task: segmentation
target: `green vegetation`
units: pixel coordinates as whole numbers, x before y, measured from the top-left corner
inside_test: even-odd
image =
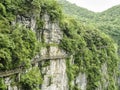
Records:
[[[34,33],[30,30],[28,30],[23,27],[15,27],[7,26],[10,28],[6,28],[6,30],[2,28],[0,30],[0,48],[1,46],[0,53],[0,70],[8,70],[13,68],[18,67],[21,65],[29,66],[30,65],[30,61],[36,53],[37,41]]]
[[[25,68],[29,68],[31,65],[31,59],[39,52],[42,45],[39,43],[38,42],[35,35],[35,32],[34,32],[28,28],[26,28],[18,23],[14,24],[16,20],[16,16],[18,15],[23,17],[32,18],[36,19],[37,32],[36,33],[42,29],[44,24],[44,23],[41,18],[42,15],[47,13],[50,17],[52,23],[53,22],[56,20],[60,20],[62,12],[61,11],[60,7],[55,0],[1,0],[0,3],[0,71],[4,71],[9,70],[16,68],[22,67],[23,66]],[[35,71],[31,71],[26,74],[22,76],[22,79],[21,84],[22,84],[24,88],[29,87],[29,90],[35,90],[39,89],[35,86],[38,85],[40,85],[42,81],[41,76],[38,69],[32,69]],[[5,90],[4,80],[2,78],[0,81],[0,88],[1,90]],[[49,62],[47,62],[46,65],[49,65]],[[24,86],[27,85],[26,87]],[[37,38],[39,38],[38,36]],[[28,90],[28,88],[26,89]]]
[[[41,7],[41,14],[47,13],[49,15],[52,22],[56,20],[59,20],[60,21],[62,15],[60,14],[62,14],[60,6],[55,0],[42,0],[44,1]]]
[[[64,33],[64,37],[61,42],[59,46],[68,52],[68,55],[72,55],[74,60],[74,64],[70,64],[69,58],[67,61],[66,59],[67,68],[67,72],[69,80],[69,84],[70,90],[76,90],[77,87],[73,85],[72,86],[72,82],[80,72],[86,73],[87,77],[87,90],[94,90],[100,86],[100,83],[103,87],[105,85],[101,79],[102,77],[101,69],[102,65],[106,63],[108,67],[108,75],[109,81],[108,79],[109,84],[107,88],[103,88],[103,89],[108,90],[116,90],[117,87],[115,79],[113,76],[113,73],[114,71],[116,76],[117,74],[118,68],[115,66],[118,66],[118,59],[117,52],[117,48],[114,44],[112,40],[107,36],[101,32],[95,29],[95,28],[83,26],[83,25],[71,18],[67,18],[66,20],[64,19],[62,26],[63,27],[62,29]]]
[[[4,81],[1,77],[0,80],[0,90],[6,90],[6,84],[5,86]]]
[[[20,82],[22,86],[23,89],[26,90],[39,90],[39,85],[42,84],[42,77],[40,71],[38,67],[35,67],[33,68],[25,74],[21,76],[21,81]]]
[[[119,47],[120,43],[120,25],[119,27],[120,19],[119,21],[120,15],[119,17],[120,12],[119,14],[120,5],[116,6],[113,7],[105,11],[100,13],[96,13],[89,11],[86,9],[79,7],[74,4],[72,4],[65,0],[58,0],[59,2],[60,3],[61,3],[63,8],[63,12],[69,15],[70,16],[74,16],[74,18],[87,25],[89,25],[97,28],[108,35],[110,35],[118,45]]]
[[[102,38],[107,35],[105,35],[106,33],[108,35],[115,41],[111,43],[115,43],[119,46],[117,48],[116,46],[117,53],[120,54],[120,29],[119,22],[120,24],[119,16],[120,18],[119,13],[120,5],[116,6],[113,7],[103,12],[99,13],[95,13],[83,8],[79,7],[74,4],[72,4],[65,0],[58,0],[62,5],[63,12],[70,16],[72,16],[77,20],[78,20],[86,26],[90,25],[88,26],[95,28],[96,28],[100,31],[104,32],[105,34],[104,34],[103,33]],[[110,49],[114,49],[112,47],[108,47],[110,48],[107,48],[99,50],[99,52],[104,51],[102,55],[102,56],[107,55],[107,57],[105,57],[109,59],[107,62],[108,62],[107,67],[108,65],[109,70],[111,70],[110,67],[114,67],[112,66],[111,66],[114,61],[113,56],[115,59],[116,55],[112,55],[112,50],[110,50]],[[69,39],[71,40],[66,39],[66,36],[65,36],[63,41],[61,42],[63,42],[62,46],[63,48],[71,51],[72,48],[73,51],[71,52],[74,52],[76,43],[73,45],[72,45],[74,41],[75,41],[79,39],[73,40]],[[113,79],[108,79],[111,81],[112,85],[113,86],[108,87],[108,90],[118,90],[118,89],[114,87],[117,86],[114,81]],[[88,40],[90,40],[92,42],[90,36],[91,36],[89,32],[88,36],[89,36]],[[109,51],[111,55],[109,58],[108,54],[105,53]],[[93,56],[97,54],[99,56],[99,54],[95,53],[96,54],[92,55],[94,53],[90,54],[89,55],[93,57]],[[119,57],[118,60],[115,62],[116,64],[119,63]],[[96,62],[97,60],[97,58],[99,59],[101,59],[101,58],[100,56],[99,58],[97,57],[96,57]],[[104,58],[102,58],[104,60],[102,61],[106,61],[106,59]],[[105,42],[109,43],[106,41],[110,41],[106,39]],[[104,43],[101,41],[100,39],[100,43]],[[116,70],[116,72],[119,72],[119,70]],[[90,43],[87,45],[90,46],[89,44],[92,44]],[[100,75],[97,76],[100,78],[102,77],[99,77]],[[68,31],[71,32],[71,31],[72,30]],[[67,43],[67,44],[65,43],[66,41]],[[96,46],[97,45],[93,46],[96,47]],[[83,55],[84,54],[80,55],[83,56]],[[76,54],[75,58],[77,56]],[[84,59],[86,57],[85,55]],[[83,63],[86,64],[86,63],[87,62]],[[111,61],[109,61],[110,60],[111,58]],[[119,66],[116,67],[114,66],[116,68]],[[94,76],[93,73],[92,75]],[[78,42],[80,41],[76,41]],[[108,51],[107,49],[108,49],[109,49]],[[75,70],[77,70],[76,68]],[[70,71],[69,69],[68,71]],[[88,31],[88,28],[87,29]],[[68,45],[70,46],[67,46]],[[72,47],[73,46],[75,47]],[[69,48],[71,49],[68,49]],[[97,51],[98,53],[98,50]],[[111,62],[111,65],[110,63]],[[92,70],[91,71],[92,73]],[[112,78],[112,75],[111,76]],[[94,84],[93,85],[94,87]]]
[[[35,17],[37,17],[34,19],[37,19],[38,28],[36,29],[41,29],[43,25],[42,24],[41,16],[40,18],[38,18],[38,14],[42,15],[46,13],[46,12],[50,15],[51,19],[51,22],[54,18],[56,20],[61,18],[61,12],[60,7],[57,3],[56,1],[52,0],[51,1],[45,0],[29,0],[31,1],[25,0],[16,0],[18,1],[10,0],[1,0],[0,3],[0,12],[1,10],[0,17],[1,18],[0,25],[0,62],[0,70],[7,70],[12,69],[16,67],[19,67],[21,64],[27,67],[30,66],[30,62],[31,60],[35,55],[37,51],[38,47],[38,42],[37,42],[35,34],[31,30],[27,29],[22,26],[20,28],[20,26],[16,24],[17,25],[11,25],[12,22],[14,22],[15,18],[16,15],[20,15],[24,16],[31,17],[31,15],[36,15]]]
[[[109,16],[111,11],[105,12],[101,14],[95,14],[92,12],[85,9],[80,9],[74,5],[71,5],[71,4],[64,1],[62,5],[64,6],[65,2],[66,2],[66,6],[64,7],[65,11],[64,13],[66,13],[70,15],[68,16],[63,15],[61,9],[57,2],[54,0],[1,0],[0,3],[0,58],[0,71],[10,70],[21,66],[22,65],[25,67],[29,68],[29,66],[31,66],[30,60],[40,51],[41,44],[39,44],[36,38],[35,34],[32,30],[28,29],[23,26],[18,24],[12,25],[13,22],[16,21],[16,15],[18,15],[26,17],[34,17],[36,20],[37,27],[36,34],[38,34],[43,27],[44,23],[41,18],[42,16],[43,15],[47,13],[50,17],[51,22],[59,21],[60,27],[64,34],[64,36],[59,46],[60,47],[66,51],[68,55],[73,56],[74,62],[75,63],[71,64],[70,59],[66,60],[67,69],[67,73],[69,80],[69,84],[70,90],[78,90],[78,87],[72,84],[72,82],[81,71],[87,75],[87,90],[94,90],[100,86],[104,86],[104,81],[102,81],[102,77],[101,68],[103,64],[107,64],[108,76],[106,79],[109,83],[108,82],[108,87],[102,89],[105,90],[117,90],[117,86],[115,78],[117,76],[118,72],[118,63],[117,46],[110,37],[99,31],[99,29],[110,35],[116,39],[116,42],[120,43],[119,40],[119,30],[118,32],[119,27],[118,22],[120,20],[114,20],[114,15],[109,22],[109,18],[103,18]],[[20,86],[21,84],[23,88],[25,90],[38,90],[40,84],[42,84],[42,77],[39,68],[34,67],[26,73],[21,76]],[[0,78],[0,89],[4,90],[7,88],[4,84],[4,80]],[[44,41],[44,37],[42,37],[43,41],[42,47],[43,45],[47,48],[49,53],[49,47],[53,44],[45,44]],[[79,20],[83,23],[84,21],[84,24],[89,24],[89,26],[81,24],[79,21],[77,21],[71,17],[71,15],[75,15],[73,17]],[[46,61],[42,66],[43,67],[50,65],[50,61]],[[50,75],[49,80],[49,84],[51,84],[52,78]],[[69,8],[73,9],[70,11],[67,9]],[[93,26],[96,25],[96,27]]]
[[[20,26],[16,24],[17,25],[11,25],[11,23],[15,21],[15,16],[19,14],[20,16],[22,12],[25,14],[24,12],[27,12],[29,7],[29,5],[27,4],[32,4],[30,5],[32,9],[39,10],[37,5],[35,8],[35,0],[31,1],[33,2],[26,4],[28,2],[23,0],[22,1],[18,0],[17,1],[11,0],[1,0],[0,3],[0,11],[1,9],[0,18],[1,18],[0,25],[0,57],[0,70],[9,70],[18,67],[22,65],[27,67],[30,66],[30,62],[31,60],[35,55],[37,51],[37,45],[38,43],[35,35],[34,32],[22,26],[20,28]],[[24,7],[20,4],[22,4],[27,7]]]

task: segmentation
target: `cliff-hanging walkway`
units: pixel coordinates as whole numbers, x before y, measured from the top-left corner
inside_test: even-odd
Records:
[[[59,56],[43,56],[34,58],[31,62],[31,64],[34,64],[40,61],[47,60],[57,60],[67,58],[67,56],[66,55],[63,55]],[[20,67],[12,70],[6,71],[8,70],[0,72],[0,77],[5,77],[16,74],[21,73],[25,70],[24,67],[25,66],[20,66]]]
[[[39,62],[39,61],[48,60],[57,60],[67,58],[67,55],[61,55],[59,56],[40,56],[42,57],[39,56],[35,57],[32,61],[31,59],[31,63],[32,65]],[[24,67],[25,66],[20,66],[20,67],[12,70],[6,71],[4,71],[0,72],[0,77],[5,77],[16,74],[21,73],[25,70]],[[108,48],[110,46],[101,46],[99,47],[96,48],[98,49]],[[87,47],[85,48],[92,49],[92,47],[91,47]],[[85,49],[80,49],[83,50]]]
[[[34,64],[40,61],[47,60],[55,60],[67,58],[67,56],[65,55],[61,55],[57,56],[47,56],[35,57],[31,62],[31,64]]]

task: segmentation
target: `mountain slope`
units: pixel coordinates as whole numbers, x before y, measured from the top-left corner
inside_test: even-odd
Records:
[[[104,19],[108,21],[113,21],[119,18],[120,18],[120,5],[116,5],[118,6],[115,6],[101,13],[100,16],[104,18],[102,19]]]
[[[76,19],[81,21],[82,23],[87,24],[88,24],[99,29],[103,32],[111,36],[114,40],[116,42],[119,44],[120,44],[120,24],[119,26],[120,20],[120,5],[115,6],[103,12],[99,13],[95,13],[83,8],[79,7],[76,5],[64,0],[60,1],[59,1],[62,5],[64,13],[70,15],[70,16],[74,16]]]
[[[70,16],[74,17],[79,20],[83,22],[84,20],[86,22],[88,20],[92,20],[90,19],[95,17],[97,13],[95,15],[95,13],[84,8],[82,8],[74,4],[72,4],[69,2],[65,0],[58,0],[59,2],[62,6],[63,12]]]
[[[118,6],[115,6],[103,12],[98,15],[98,18],[96,18],[96,22],[99,23],[97,25],[99,29],[100,29],[111,36],[112,36],[115,41],[119,44],[120,44],[120,27],[119,22],[120,24],[120,18],[119,20],[120,16],[120,5],[116,5]]]

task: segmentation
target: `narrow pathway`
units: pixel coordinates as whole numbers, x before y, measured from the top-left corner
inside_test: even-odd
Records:
[[[43,56],[39,58],[39,57],[34,58],[31,62],[31,64],[34,64],[44,60],[57,60],[67,58],[67,56],[63,55],[59,56]],[[24,67],[24,66],[17,68],[16,69],[7,71],[8,70],[0,72],[0,77],[5,77],[16,74],[21,73],[25,70]]]

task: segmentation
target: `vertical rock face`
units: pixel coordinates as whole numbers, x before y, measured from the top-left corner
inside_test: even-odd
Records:
[[[51,22],[50,19],[49,15],[45,14],[42,17],[42,19],[44,23],[43,29],[42,29],[40,33],[40,42],[43,38],[41,38],[41,37],[45,37],[44,38],[44,43],[48,45],[48,47],[43,47],[41,50],[41,56],[45,56],[56,57],[54,60],[54,57],[51,61],[50,59],[48,60],[44,60],[46,61],[39,62],[39,66],[40,65],[46,64],[44,63],[48,62],[50,63],[46,66],[42,66],[42,67],[40,66],[41,72],[43,75],[44,73],[43,78],[43,84],[41,86],[41,90],[68,90],[68,83],[66,71],[66,63],[65,58],[61,57],[66,55],[66,52],[60,49],[59,49],[58,45],[63,36],[63,34],[60,29],[59,24],[56,20],[56,22]],[[30,29],[34,31],[36,31],[36,33],[38,33],[36,29],[36,22],[35,17],[28,17],[17,15],[16,17],[16,21],[11,24],[16,25],[14,24],[18,23],[20,27],[23,26]],[[17,86],[13,84],[12,86],[12,81],[14,82],[16,81],[12,79],[14,78],[7,77],[6,79],[5,77],[5,84],[7,85],[7,89],[10,90],[22,90]],[[50,44],[56,44],[52,46]]]
[[[32,17],[28,16],[30,17],[25,16],[27,17],[18,15],[17,14],[15,23],[18,23],[20,25],[26,26],[25,27],[30,29],[34,31],[35,31],[36,23],[36,21],[35,16],[30,16]]]
[[[19,90],[19,86],[15,84],[15,86],[13,82],[15,82],[14,78],[18,79],[16,77],[12,78],[11,77],[7,77],[3,80],[5,80],[5,83],[7,87],[7,90]],[[17,80],[16,81],[17,83]]]
[[[46,47],[42,47],[40,52],[41,56],[46,56],[53,57],[52,59],[48,59],[43,61],[41,61],[34,66],[39,66],[40,69],[43,76],[43,82],[40,88],[40,90],[69,90],[68,79],[68,77],[66,71],[67,67],[66,66],[66,58],[63,56],[66,56],[66,52],[58,47],[58,43],[59,44],[61,39],[63,38],[63,34],[61,30],[60,29],[58,21],[52,22],[51,23],[50,18],[48,14],[46,12],[41,18],[44,23],[42,30],[38,30],[40,31],[38,33],[36,29],[36,22],[35,17],[29,17],[17,16],[16,21],[15,23],[19,23],[20,25],[24,25],[25,27],[30,29],[34,31],[36,31],[36,36],[39,33],[39,36],[36,37],[38,37],[40,41],[44,41],[44,44],[46,44]],[[79,72],[78,76],[76,76],[74,80],[72,82],[73,85],[77,86],[78,89],[82,90],[86,90],[87,82],[87,75],[84,73]],[[99,87],[95,89],[98,90],[106,90],[109,83],[107,80],[108,78],[107,65],[106,63],[101,66],[102,79],[101,77],[101,79],[103,82],[103,84],[100,83]],[[12,79],[10,77],[6,77],[8,78],[5,78],[5,84],[8,86],[8,90],[22,90],[16,85],[12,84]],[[74,59],[73,61],[71,57],[71,64],[74,64]],[[120,79],[119,82],[120,84]],[[15,81],[14,79],[13,81]]]
[[[40,67],[43,75],[43,84],[41,86],[41,90],[68,90],[68,83],[66,71],[66,62],[64,58],[63,59],[59,57],[61,57],[65,55],[65,52],[59,49],[58,47],[54,46],[50,46],[49,49],[49,53],[47,49],[48,48],[44,48],[41,50],[41,54],[42,56],[46,55],[50,55],[48,56],[53,57],[59,56],[58,57],[57,59],[48,60],[40,62],[41,65],[39,65],[43,67]],[[44,66],[44,65],[47,61],[48,65],[46,66]]]
[[[62,32],[61,31],[58,23],[56,22],[52,23],[49,18],[49,15],[45,14],[42,18],[45,23],[42,31],[42,34],[44,38],[44,42],[50,46],[48,47],[42,48],[41,52],[41,56],[47,55],[51,57],[58,57],[54,59],[53,60],[45,61],[42,61],[43,62],[39,64],[45,64],[46,62],[47,61],[50,64],[44,67],[41,67],[42,74],[44,74],[43,77],[44,81],[43,79],[43,84],[41,86],[41,90],[68,90],[68,83],[66,71],[66,62],[64,58],[61,57],[66,55],[66,54],[63,50],[59,49],[57,45],[58,45],[63,36]],[[52,46],[48,44],[56,44]]]
[[[108,64],[104,63],[101,68],[102,78],[101,79],[103,82],[103,86],[102,84],[103,88],[103,89],[107,89],[109,82],[107,81],[109,78],[108,74],[107,65]]]
[[[74,84],[78,86],[77,87],[81,90],[86,90],[87,80],[86,74],[85,73],[83,74],[84,73],[79,73],[79,74],[76,78],[74,83],[76,83]]]
[[[108,74],[107,65],[105,62],[102,66],[101,64],[101,71],[100,69],[101,73],[101,79],[102,83],[99,84],[98,88],[95,89],[97,90],[107,90],[108,84],[109,84],[108,80],[109,78]]]
[[[66,71],[66,64],[64,59],[59,59],[57,60],[52,60],[50,61],[50,65],[42,68],[42,72],[44,75],[44,79],[43,83],[41,87],[41,90],[68,90],[67,80],[68,82],[67,78]]]
[[[43,30],[42,31],[44,39],[44,42],[47,43],[52,43],[59,44],[59,43],[63,36],[63,34],[60,29],[58,21],[52,22],[51,23],[50,18],[48,14],[44,14],[42,17],[42,19],[44,23]]]

